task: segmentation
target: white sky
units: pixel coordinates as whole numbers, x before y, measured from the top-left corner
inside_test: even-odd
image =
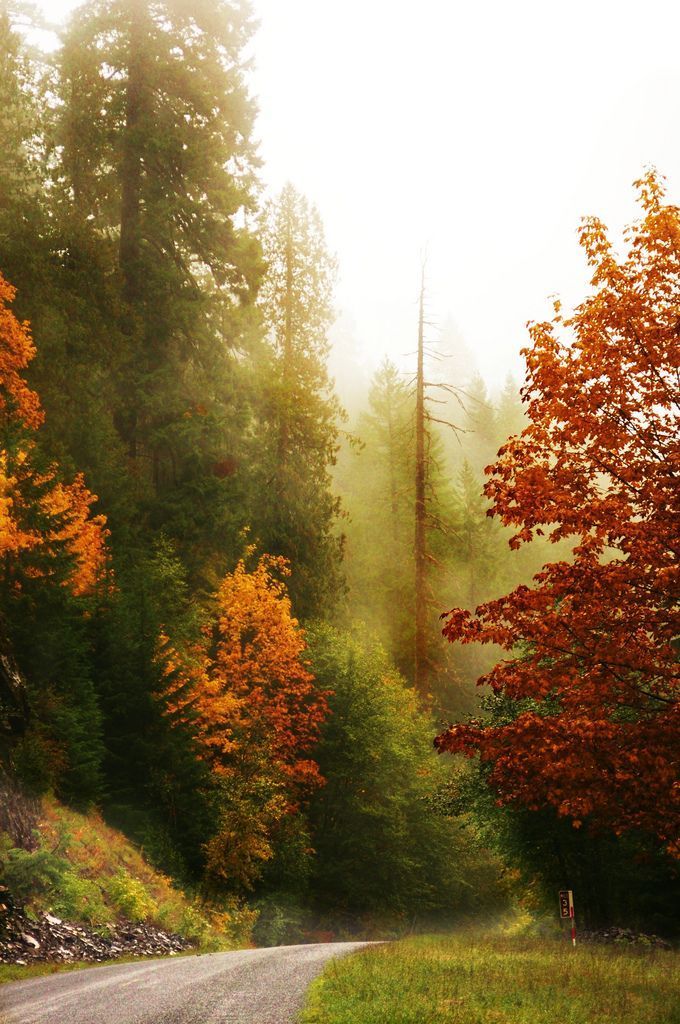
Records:
[[[671,198],[680,200],[680,6],[673,0],[481,0],[417,0],[254,0],[260,26],[253,48],[256,65],[251,82],[261,110],[258,126],[265,184],[274,190],[289,179],[318,206],[341,267],[336,304],[351,319],[360,361],[373,367],[387,353],[404,366],[414,345],[420,255],[427,247],[429,303],[433,321],[452,315],[489,383],[500,384],[509,370],[522,374],[518,350],[526,342],[525,321],[549,316],[548,296],[557,292],[568,302],[580,299],[587,279],[575,232],[582,214],[595,213],[616,230],[635,215],[632,182],[648,163],[667,176]],[[43,0],[43,7],[54,17],[76,5],[72,0]]]

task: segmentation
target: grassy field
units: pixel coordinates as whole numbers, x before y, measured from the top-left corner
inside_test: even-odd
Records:
[[[452,936],[424,936],[375,947],[333,962],[313,985],[299,1024],[536,1024],[680,1024],[680,956],[677,952],[645,951],[582,945],[573,950],[566,941],[460,933]]]

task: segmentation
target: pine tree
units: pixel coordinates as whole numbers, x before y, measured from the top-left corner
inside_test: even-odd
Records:
[[[528,423],[525,410],[521,398],[519,386],[512,375],[508,374],[499,398],[496,411],[496,441],[498,448],[511,436],[520,434]]]
[[[57,138],[61,144],[60,182],[68,215],[69,241],[77,255],[95,248],[107,274],[116,281],[113,351],[103,352],[105,378],[113,380],[113,423],[127,454],[130,485],[141,520],[154,529],[161,526],[178,541],[192,537],[183,553],[194,569],[202,570],[209,556],[232,543],[242,523],[233,523],[234,481],[245,414],[237,352],[249,344],[253,302],[260,275],[259,246],[250,231],[239,223],[253,209],[256,160],[252,135],[254,108],[244,84],[242,51],[252,31],[247,6],[225,1],[147,3],[143,0],[91,0],[75,13],[60,56],[60,88],[63,105]]]
[[[60,467],[48,461],[36,441],[44,416],[38,395],[28,386],[23,373],[35,354],[27,323],[20,323],[10,308],[16,293],[0,274],[0,621],[5,649],[15,656],[27,680],[27,701],[24,710],[24,739],[10,754],[14,769],[36,790],[50,786],[71,799],[85,803],[99,794],[101,747],[99,712],[89,659],[89,621],[101,590],[107,590],[105,519],[90,512],[97,498],[86,489],[81,475],[65,482]],[[14,711],[0,706],[0,720]]]
[[[461,590],[460,598],[468,608],[474,609],[480,600],[490,595],[490,586],[494,577],[494,560],[500,546],[499,529],[486,515],[488,504],[483,493],[481,480],[474,474],[466,459],[458,475],[457,487],[455,493],[455,516],[454,520],[455,538],[454,549],[456,562],[464,581]]]
[[[47,249],[44,240],[46,206],[42,191],[45,169],[44,125],[41,113],[41,94],[44,69],[33,52],[29,52],[15,26],[18,17],[13,5],[3,1],[0,5],[0,136],[2,143],[0,150],[0,269],[20,291],[17,308],[21,317],[28,316],[32,298],[37,304],[39,284],[45,272]],[[25,24],[28,14],[20,19]]]
[[[301,617],[316,616],[327,611],[343,588],[341,572],[342,543],[336,532],[341,507],[331,491],[330,467],[335,463],[338,447],[338,425],[342,412],[326,368],[329,349],[328,331],[334,319],[332,296],[335,262],[328,252],[318,212],[289,184],[276,199],[265,207],[262,226],[264,253],[268,268],[262,290],[261,304],[271,346],[264,353],[262,378],[261,425],[257,441],[259,472],[257,478],[257,504],[252,514],[258,540],[267,552],[285,557],[291,564],[290,592],[295,610]]]
[[[369,407],[351,428],[361,443],[345,446],[339,461],[337,483],[348,509],[346,567],[352,615],[375,630],[402,672],[409,678],[413,670],[413,470],[414,450],[413,405],[411,389],[394,364],[386,358],[373,378],[369,394]]]
[[[469,441],[467,457],[475,472],[481,472],[492,460],[496,452],[498,431],[496,413],[483,379],[480,374],[475,374],[465,389],[465,406],[464,427],[469,433]]]

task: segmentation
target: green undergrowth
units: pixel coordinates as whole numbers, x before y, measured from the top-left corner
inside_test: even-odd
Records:
[[[423,936],[369,948],[331,963],[313,985],[299,1024],[555,1024],[680,1024],[680,953],[667,951],[633,950],[591,945],[572,948],[566,940],[468,932],[447,936]]]
[[[82,923],[105,933],[120,918],[146,923],[182,935],[204,951],[233,948],[249,944],[255,913],[233,899],[216,908],[189,896],[174,885],[171,879],[151,866],[140,851],[120,832],[108,826],[97,812],[82,814],[65,807],[51,797],[42,801],[42,813],[36,833],[37,848],[30,851],[13,846],[7,834],[0,834],[0,881],[7,886],[16,902],[25,906],[30,916],[44,910],[71,922]]]

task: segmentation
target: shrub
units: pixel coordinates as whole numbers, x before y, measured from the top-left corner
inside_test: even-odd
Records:
[[[121,869],[105,883],[105,890],[115,909],[126,917],[134,921],[142,921],[157,914],[157,905],[140,880],[133,877],[125,869]]]
[[[53,852],[43,848],[31,851],[12,846],[10,838],[4,834],[0,839],[0,878],[18,902],[24,904],[37,897],[46,897],[59,890],[65,876],[70,871],[68,862]]]
[[[68,870],[63,874],[57,890],[52,893],[51,904],[51,909],[58,915],[69,920],[83,921],[94,926],[105,926],[110,923],[113,915],[105,903],[99,885],[95,882],[77,874],[73,870]]]

